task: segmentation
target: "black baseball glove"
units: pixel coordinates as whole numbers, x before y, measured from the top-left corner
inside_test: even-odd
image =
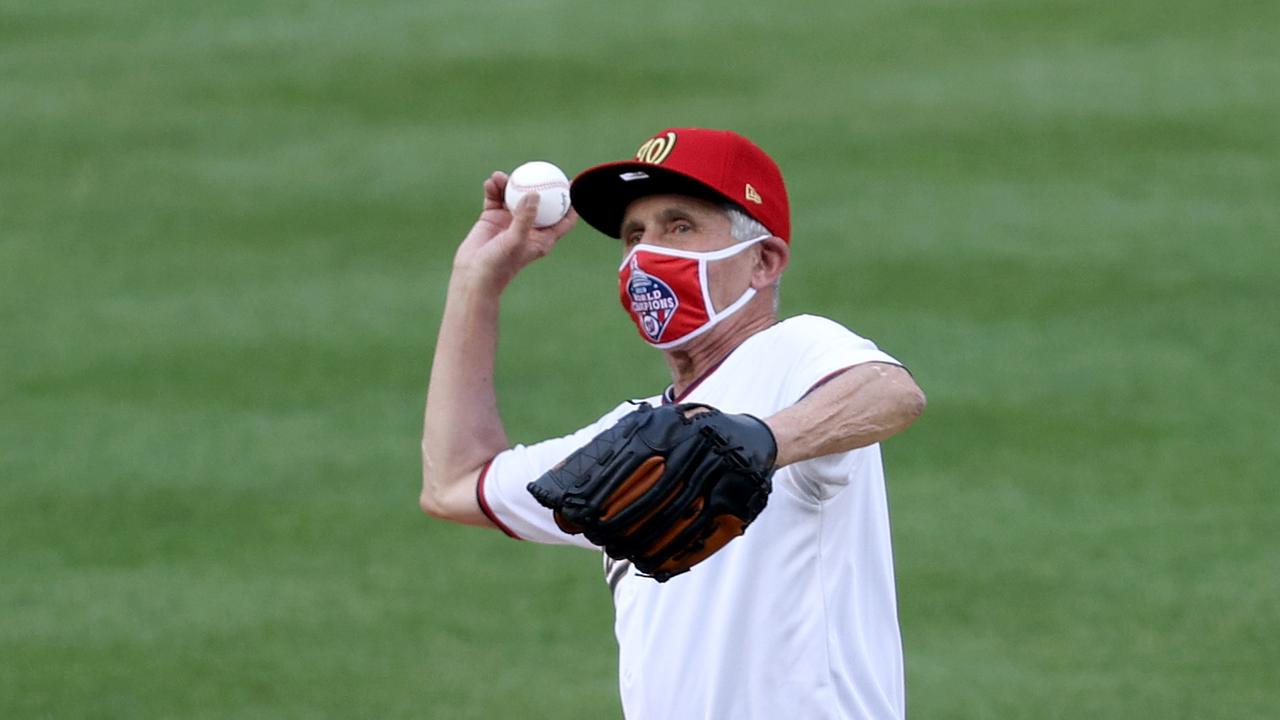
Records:
[[[643,403],[527,487],[539,503],[553,510],[556,523],[565,533],[582,534],[616,560],[631,560],[639,571],[661,582],[689,570],[745,531],[766,505],[777,449],[772,432],[761,420],[746,414],[726,414],[704,404],[653,406]]]

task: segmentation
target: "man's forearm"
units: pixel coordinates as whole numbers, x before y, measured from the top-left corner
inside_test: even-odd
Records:
[[[465,268],[456,268],[450,282],[429,381],[422,443],[423,465],[423,503],[436,503],[442,515],[457,512],[468,514],[479,513],[473,498],[475,475],[482,465],[507,446],[507,438],[499,415],[494,384],[494,367],[497,342],[500,287]]]
[[[905,429],[922,413],[925,403],[924,394],[903,368],[880,363],[869,363],[851,368],[815,390],[800,402],[766,419],[778,443],[778,467],[821,456],[867,446],[885,439]]]

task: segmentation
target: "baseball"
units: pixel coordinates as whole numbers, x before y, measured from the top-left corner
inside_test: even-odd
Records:
[[[540,194],[540,202],[534,222],[534,227],[542,228],[554,225],[568,213],[570,207],[569,180],[563,171],[552,163],[541,161],[533,161],[522,164],[510,173],[506,187],[504,200],[508,209],[513,211],[522,197],[527,193],[534,192]]]

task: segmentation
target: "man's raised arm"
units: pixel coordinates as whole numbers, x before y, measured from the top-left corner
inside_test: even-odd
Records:
[[[466,524],[493,527],[476,502],[475,492],[480,470],[495,455],[509,446],[499,414],[494,386],[494,365],[497,343],[500,295],[517,273],[534,260],[547,254],[558,240],[571,229],[578,217],[572,211],[560,222],[543,230],[531,227],[539,199],[536,193],[527,194],[513,214],[502,203],[508,175],[495,172],[484,184],[484,203],[481,215],[456,252],[434,356],[427,395],[422,443],[423,483],[419,506],[430,516]]]

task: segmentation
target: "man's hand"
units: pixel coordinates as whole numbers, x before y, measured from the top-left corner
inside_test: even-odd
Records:
[[[503,198],[508,178],[507,173],[495,172],[484,182],[484,202],[481,214],[455,254],[454,271],[468,273],[501,291],[528,264],[550,252],[555,243],[577,223],[578,215],[573,209],[555,225],[541,229],[532,227],[539,200],[537,193],[527,193],[513,212],[505,207]]]

